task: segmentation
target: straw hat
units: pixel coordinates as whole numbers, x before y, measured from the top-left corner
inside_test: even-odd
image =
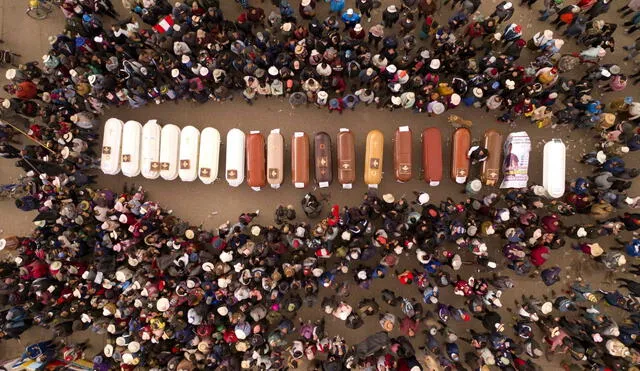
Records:
[[[393,203],[395,200],[394,195],[390,193],[389,193],[382,195],[383,200],[387,203]]]
[[[390,13],[394,13],[397,12],[397,9],[395,5],[392,5],[388,6],[386,10]]]
[[[400,105],[401,103],[401,98],[398,96],[392,96],[391,98],[391,102],[395,105]]]
[[[435,70],[440,68],[441,64],[440,60],[436,58],[432,60],[431,61],[429,65],[430,68]]]
[[[278,71],[277,67],[273,66],[270,66],[268,70],[269,75],[274,76],[274,77],[277,76],[279,71]]]
[[[477,87],[476,87],[474,88],[473,89],[473,95],[477,98],[482,98],[483,96],[483,90],[481,88]]]

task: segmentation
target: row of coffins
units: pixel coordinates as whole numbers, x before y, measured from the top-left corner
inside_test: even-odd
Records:
[[[129,177],[142,176],[149,179],[173,180],[179,177],[183,181],[193,181],[199,178],[204,184],[211,184],[218,178],[221,138],[218,129],[207,127],[201,131],[191,125],[181,129],[171,124],[160,126],[155,119],[143,125],[135,121],[123,122],[112,117],[105,123],[102,149],[101,168],[104,173],[112,175],[120,173]],[[290,147],[292,184],[297,188],[304,188],[310,185],[312,166],[317,186],[321,188],[328,187],[333,181],[334,172],[343,188],[350,189],[356,181],[356,162],[355,139],[353,131],[341,127],[336,137],[336,162],[333,161],[333,149],[331,136],[324,132],[315,133],[312,146],[308,134],[299,131],[292,134]],[[284,179],[285,141],[279,129],[272,130],[266,137],[259,131],[251,131],[247,134],[239,129],[232,129],[226,134],[225,179],[230,186],[237,187],[246,182],[255,191],[268,186],[279,189]],[[532,145],[526,132],[510,133],[506,140],[495,129],[485,131],[482,145],[489,155],[482,163],[479,176],[481,182],[488,186],[497,186],[502,172],[501,188],[521,188],[527,186],[529,154]],[[437,186],[443,178],[443,140],[440,128],[430,127],[421,132],[422,156],[422,179],[432,186]],[[544,147],[543,185],[550,197],[560,197],[564,193],[565,147],[561,140],[553,139]],[[408,126],[400,126],[395,132],[393,140],[393,157],[394,179],[399,182],[408,182],[416,176],[413,165],[413,132]],[[451,143],[451,178],[459,184],[467,183],[471,169],[470,157],[477,146],[472,146],[471,131],[462,126],[454,131]],[[371,130],[366,137],[364,165],[364,182],[370,187],[376,187],[382,182],[385,135],[380,130]],[[313,146],[313,161],[311,151]]]

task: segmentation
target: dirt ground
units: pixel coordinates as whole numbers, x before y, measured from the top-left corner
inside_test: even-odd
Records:
[[[243,211],[261,210],[257,223],[271,224],[273,210],[280,204],[293,204],[302,215],[299,202],[303,194],[314,189],[297,190],[291,184],[289,165],[290,136],[295,131],[306,131],[309,135],[324,130],[334,139],[340,127],[348,127],[356,134],[358,179],[352,190],[341,190],[336,181],[331,187],[317,191],[326,196],[330,204],[349,205],[359,203],[366,188],[362,180],[365,134],[372,129],[380,129],[385,137],[384,178],[379,191],[413,199],[413,191],[427,191],[435,202],[447,197],[462,198],[464,189],[446,177],[439,187],[430,187],[421,180],[420,134],[425,127],[440,126],[445,140],[445,175],[450,163],[450,139],[453,129],[446,121],[447,115],[431,117],[402,110],[391,112],[361,107],[341,115],[314,108],[292,108],[287,102],[272,98],[259,100],[251,107],[239,99],[228,103],[199,105],[185,103],[150,106],[135,110],[127,109],[111,110],[104,116],[143,122],[157,118],[161,124],[193,125],[201,129],[208,126],[217,128],[223,136],[222,154],[224,154],[224,138],[228,129],[259,130],[266,134],[275,127],[282,130],[286,144],[284,185],[278,190],[267,189],[255,193],[245,184],[237,188],[230,188],[222,178],[210,186],[197,181],[189,183],[179,181],[147,180],[140,177],[130,179],[123,176],[99,176],[97,186],[120,190],[126,184],[142,185],[151,198],[193,224],[213,229],[227,220],[233,220]],[[515,128],[507,127],[483,111],[459,107],[454,113],[473,121],[472,136],[480,141],[485,130],[492,128],[502,131],[505,136],[508,132],[526,130],[532,139],[531,163],[529,169],[530,183],[541,183],[542,145],[553,138],[561,138],[567,145],[567,180],[591,170],[580,165],[577,160],[584,151],[592,147],[594,132],[552,128],[538,129],[527,122],[519,122]],[[4,41],[2,48],[10,49],[22,55],[20,61],[40,60],[48,45],[46,37],[63,28],[63,19],[59,12],[43,21],[35,21],[25,16],[26,0],[0,0],[0,36]],[[414,180],[403,184],[394,182],[392,165],[393,133],[399,125],[409,125],[413,132]],[[27,234],[32,227],[33,214],[17,211],[10,200],[0,200],[0,236]],[[585,263],[582,255],[566,247],[562,250],[553,252],[552,262],[562,267],[566,275],[573,277],[576,265],[583,266],[590,280],[601,282],[602,273]],[[343,335],[351,345],[380,328],[376,319],[368,318],[360,330],[347,330],[337,319],[327,317],[329,333]],[[532,10],[517,6],[513,21],[522,25],[526,39],[547,27],[535,19],[542,4],[541,0]],[[540,294],[550,292],[538,279],[517,277],[517,288],[506,293],[503,302],[507,307],[523,293]],[[369,292],[354,292],[348,301],[355,306],[361,297],[375,293],[386,287],[408,297],[418,297],[418,291],[412,287],[399,287],[395,279],[389,278],[375,283]],[[24,346],[35,340],[49,337],[41,329],[26,332],[21,342],[3,342],[0,346],[0,359],[7,359],[20,353]],[[607,58],[606,62],[618,62],[626,72],[632,72],[632,65],[622,61],[622,45],[629,45],[632,39],[625,34],[620,26],[616,34],[617,52]],[[19,174],[11,161],[0,161],[0,183],[9,183]],[[88,353],[92,355],[101,349],[102,338],[93,334],[78,334],[74,340],[89,339],[94,346]],[[237,14],[239,7],[233,0],[222,0],[222,7],[226,15]],[[445,289],[440,301],[461,306],[461,299]],[[481,12],[488,15],[498,2],[483,1]],[[447,6],[440,10],[438,18],[441,23],[446,21],[452,10]],[[500,254],[499,240],[491,240],[488,246]],[[308,308],[299,313],[299,317],[317,317]],[[626,93],[638,99],[638,88],[630,87]],[[616,21],[615,10],[603,17],[609,21]],[[575,42],[568,42],[565,49],[576,50]],[[373,22],[381,18],[381,9],[374,13]],[[546,369],[559,369],[558,362],[553,362]],[[629,194],[636,195],[639,189],[636,183]],[[263,5],[269,14],[271,5],[267,0]],[[411,264],[415,259],[409,256],[402,260]],[[384,0],[383,6],[400,2]],[[622,2],[616,2],[611,8],[622,6]],[[224,170],[224,155],[219,168]],[[347,6],[353,6],[353,0],[347,0]],[[319,4],[321,10],[329,7],[324,4]],[[466,270],[462,275],[474,273]],[[119,0],[114,1],[120,10]],[[528,57],[524,53],[521,62]],[[482,192],[494,191],[486,188]]]

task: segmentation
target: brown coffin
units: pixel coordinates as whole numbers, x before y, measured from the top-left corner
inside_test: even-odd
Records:
[[[314,142],[315,170],[315,176],[319,187],[322,188],[328,187],[332,181],[332,163],[331,140],[330,136],[325,132],[320,132],[315,135]]]
[[[342,184],[344,188],[350,188],[355,181],[356,178],[355,173],[355,163],[356,159],[355,154],[355,141],[353,133],[348,129],[341,128],[337,136],[337,149],[338,171],[338,180],[340,184]]]
[[[469,162],[468,153],[471,143],[471,134],[468,128],[459,128],[455,130],[452,139],[452,161],[451,176],[453,180],[460,184],[465,183],[469,173]]]
[[[500,169],[502,165],[501,157],[502,153],[503,138],[502,134],[495,130],[489,128],[484,135],[484,146],[488,151],[488,158],[483,162],[482,169],[482,175],[481,177],[484,184],[488,186],[495,186],[499,179]]]
[[[258,131],[251,131],[246,138],[246,150],[247,172],[247,181],[248,185],[256,190],[258,190],[266,185],[266,167],[265,144],[264,136]]]
[[[309,144],[309,139],[306,133],[302,132],[295,132],[292,137],[291,154],[292,182],[296,188],[304,188],[308,186],[310,169],[309,160],[310,153]]]
[[[412,133],[408,126],[403,126],[396,129],[394,139],[394,157],[393,155],[395,179],[399,182],[406,182],[412,179]]]
[[[441,133],[438,128],[433,127],[424,129],[422,136],[422,157],[423,175],[424,181],[428,183],[432,186],[437,186],[442,179],[443,167],[442,140]]]

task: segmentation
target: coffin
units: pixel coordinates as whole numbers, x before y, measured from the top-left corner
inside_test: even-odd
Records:
[[[325,188],[329,186],[333,180],[332,173],[332,163],[331,140],[330,136],[325,132],[320,132],[315,135],[314,140],[315,173],[316,180],[319,188]]]
[[[221,140],[219,131],[214,128],[208,127],[203,129],[200,135],[200,141],[198,165],[198,178],[205,184],[212,184],[217,179],[219,166],[220,146]]]
[[[141,147],[142,125],[136,121],[127,121],[123,127],[122,147],[121,164],[121,170],[123,174],[128,177],[134,177],[139,175],[141,170],[140,162],[141,154]]]
[[[377,188],[382,179],[383,163],[384,135],[378,130],[373,130],[368,133],[366,140],[365,158],[364,167],[364,181],[370,188]]]
[[[182,129],[180,136],[179,161],[178,166],[178,173],[181,180],[190,182],[196,180],[198,176],[198,158],[200,134],[199,130],[192,126],[187,126]]]
[[[141,172],[143,176],[148,179],[157,179],[160,175],[160,154],[161,132],[161,128],[157,121],[158,120],[149,120],[143,127],[142,132],[141,155]]]
[[[393,157],[394,167],[394,173],[396,181],[403,183],[411,180],[412,176],[412,132],[408,126],[402,126],[395,130],[394,139],[394,153]]]
[[[120,167],[122,143],[123,122],[120,120],[115,118],[111,118],[106,121],[104,126],[102,150],[100,167],[103,173],[109,175],[115,175],[120,172],[121,167]]]
[[[226,169],[225,178],[229,185],[236,188],[244,182],[245,170],[245,134],[241,130],[234,128],[227,133],[226,144]]]
[[[484,135],[484,146],[488,151],[488,157],[482,164],[482,172],[481,179],[484,184],[488,186],[496,186],[499,180],[500,173],[500,169],[502,162],[502,148],[503,138],[502,134],[495,130],[489,128]]]
[[[161,131],[160,150],[160,176],[166,180],[175,180],[178,176],[178,167],[180,138],[180,129],[177,125],[169,124],[168,125],[164,125]]]
[[[502,166],[503,174],[503,179],[499,188],[522,188],[527,187],[528,177],[528,165],[531,146],[530,138],[526,132],[515,132],[509,134],[503,146],[504,150],[504,158]]]
[[[356,179],[355,170],[356,159],[355,152],[355,141],[353,133],[349,129],[341,128],[337,136],[337,150],[338,172],[338,182],[346,189],[351,189]]]
[[[442,140],[441,133],[438,128],[433,127],[424,129],[422,136],[422,155],[423,177],[424,181],[429,183],[432,186],[437,186],[442,179],[443,167]]]
[[[267,137],[267,180],[271,187],[275,189],[279,188],[283,181],[284,161],[284,139],[279,129],[273,129]]]
[[[304,188],[308,186],[310,175],[310,163],[309,165],[310,158],[309,139],[306,133],[302,132],[295,132],[292,137],[291,156],[292,182],[295,188]]]
[[[552,139],[551,141],[545,144],[543,154],[543,186],[545,189],[548,196],[552,198],[558,198],[563,196],[565,191],[566,161],[566,148],[561,139]]]
[[[246,140],[247,183],[253,190],[260,191],[266,184],[266,166],[265,143],[264,136],[258,131],[251,131],[246,138]]]
[[[469,172],[469,161],[468,154],[471,143],[471,134],[468,128],[457,128],[453,134],[452,141],[452,157],[451,178],[457,183],[461,184],[465,183]]]

